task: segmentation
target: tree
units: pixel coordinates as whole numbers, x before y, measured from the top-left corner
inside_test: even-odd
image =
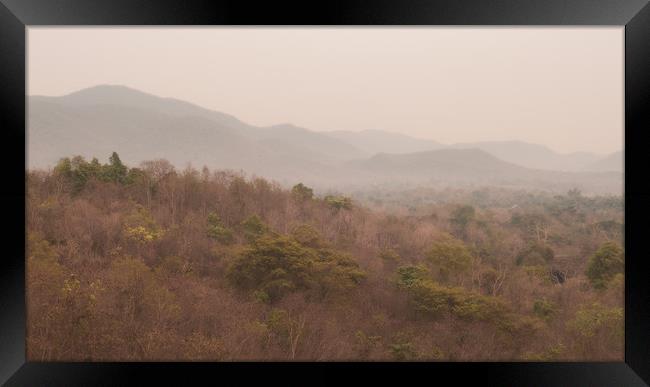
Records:
[[[124,165],[120,159],[119,155],[115,152],[113,152],[109,159],[109,164],[104,166],[103,176],[105,180],[110,181],[121,183],[123,184],[126,183],[128,172],[128,168]]]
[[[208,223],[207,236],[219,242],[225,244],[231,244],[234,240],[232,231],[228,228],[223,225],[219,216],[216,213],[212,212],[208,214],[207,224]]]
[[[451,275],[456,277],[467,270],[471,266],[472,260],[472,255],[463,242],[452,237],[447,236],[442,239],[433,243],[427,254],[427,259],[435,266],[439,268],[439,273],[444,281]]]
[[[324,197],[324,201],[333,208],[337,210],[342,210],[340,209],[348,210],[352,209],[352,201],[350,198],[343,196],[337,196],[329,195]]]
[[[517,213],[512,215],[511,220],[511,224],[519,228],[523,232],[525,239],[530,239],[534,238],[537,242],[546,242],[548,239],[548,231],[550,223],[548,219],[545,215],[536,213],[527,213],[521,214]]]
[[[365,275],[359,270],[358,265],[351,257],[331,249],[317,249],[308,247],[287,236],[265,234],[251,241],[251,245],[238,257],[234,260],[228,270],[227,276],[232,286],[245,290],[256,292],[257,298],[267,298],[272,302],[278,300],[287,294],[297,291],[306,290],[313,290],[322,297],[330,293],[349,289],[357,285]]]
[[[132,323],[136,322],[140,325],[151,325],[162,324],[167,321],[176,319],[179,315],[180,308],[175,299],[174,295],[158,282],[150,268],[140,259],[124,256],[116,259],[112,264],[107,277],[108,287],[113,294],[111,299],[114,303],[114,309],[119,319],[123,319],[125,323]]]
[[[66,177],[71,177],[72,169],[72,164],[70,158],[66,157],[61,159],[60,159],[54,169],[54,174]]]
[[[96,177],[98,172],[97,170],[93,170],[93,165],[86,162],[82,156],[74,156],[72,159],[66,158],[60,160],[54,170],[55,174],[63,177],[71,186],[73,194],[78,194],[85,186],[88,180],[92,177]]]
[[[452,224],[456,227],[461,237],[465,238],[468,225],[474,220],[475,216],[475,210],[473,206],[469,205],[464,205],[456,208],[453,212],[450,220]]]
[[[497,297],[487,296],[468,291],[461,287],[452,287],[444,286],[433,281],[426,276],[426,271],[416,266],[398,268],[399,277],[398,282],[399,287],[407,292],[411,306],[416,313],[427,317],[436,319],[448,314],[467,321],[487,321],[495,323],[501,328],[507,329],[512,326],[513,320],[509,309],[505,302]]]
[[[590,304],[580,305],[574,319],[567,323],[568,330],[573,333],[576,339],[576,348],[573,350],[582,356],[588,356],[589,353],[594,353],[605,344],[609,348],[617,348],[622,349],[624,344],[624,317],[623,308],[609,308],[598,302],[595,302]]]
[[[393,271],[397,264],[398,265],[401,260],[401,258],[397,252],[393,249],[384,249],[380,251],[379,256],[383,263],[385,269]]]
[[[247,241],[251,242],[260,237],[269,231],[269,229],[267,225],[263,223],[261,219],[257,215],[253,215],[245,219],[242,223],[242,229],[245,237]]]
[[[307,224],[303,224],[296,227],[292,230],[291,234],[294,239],[304,246],[315,248],[325,247],[326,243],[322,240],[319,232],[312,226]]]
[[[138,204],[128,216],[126,217],[124,225],[124,232],[129,239],[145,244],[150,243],[161,238],[164,234],[164,230],[162,230],[151,216],[151,214],[142,206]]]
[[[291,191],[292,195],[296,200],[301,202],[311,200],[313,197],[313,190],[302,183],[299,183],[293,187]]]
[[[589,260],[586,274],[594,288],[600,289],[604,289],[616,274],[624,272],[624,256],[623,251],[620,246],[613,242],[605,242],[590,258]]]
[[[265,292],[272,302],[281,298],[286,294],[296,290],[306,289],[312,286],[313,279],[309,272],[316,259],[315,253],[289,238],[281,236],[264,236],[252,241],[250,246],[229,267],[227,275],[232,285],[245,290],[256,290]]]
[[[416,266],[412,265],[402,266],[397,269],[397,283],[398,287],[403,288],[407,288],[412,286],[416,283],[423,280],[427,279],[429,275],[429,271],[424,266],[420,265]]]
[[[532,242],[517,255],[516,263],[517,265],[536,266],[542,266],[547,264],[553,261],[554,257],[554,251],[548,246],[542,243]]]

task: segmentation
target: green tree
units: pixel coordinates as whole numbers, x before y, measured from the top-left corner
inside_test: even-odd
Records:
[[[447,280],[450,275],[457,277],[471,267],[472,259],[472,255],[463,242],[452,237],[446,236],[433,244],[427,254],[427,258],[432,264],[438,268],[442,279]]]
[[[594,288],[601,289],[606,288],[611,280],[616,274],[624,272],[624,255],[623,251],[619,245],[613,242],[606,242],[589,258],[586,274]]]
[[[56,175],[63,176],[70,184],[72,189],[72,193],[76,194],[82,191],[89,179],[98,176],[98,171],[96,168],[96,164],[89,163],[81,156],[76,156],[71,159],[67,158],[61,159],[54,170]]]
[[[303,201],[307,201],[312,199],[313,197],[313,190],[302,183],[300,183],[292,187],[291,193],[293,197],[297,200],[302,202]]]
[[[573,334],[576,339],[576,345],[575,352],[584,356],[595,351],[600,347],[605,347],[609,353],[616,352],[621,353],[624,343],[624,317],[623,308],[609,308],[597,302],[580,306],[576,313],[575,318],[567,322],[567,327]]]
[[[219,216],[216,213],[212,212],[208,214],[207,224],[208,223],[207,236],[223,244],[231,244],[234,240],[232,231],[228,228],[224,226]]]
[[[330,249],[317,249],[308,247],[287,236],[266,234],[256,239],[233,261],[228,270],[227,277],[232,285],[241,289],[256,292],[256,299],[268,299],[273,302],[292,292],[304,290],[315,290],[321,297],[333,292],[339,292],[356,286],[365,275],[359,269],[357,263],[349,256]]]
[[[244,236],[249,242],[251,242],[265,234],[269,231],[268,227],[257,215],[253,215],[245,219],[242,223],[242,228]]]
[[[534,239],[539,242],[546,241],[548,238],[548,230],[551,223],[545,215],[536,213],[524,213],[522,214],[518,213],[511,216],[511,224],[521,230],[524,237],[528,240]]]
[[[337,210],[342,210],[340,209],[348,210],[352,209],[352,201],[350,198],[343,196],[339,196],[329,195],[324,197],[324,201],[331,207]]]
[[[304,246],[315,248],[321,248],[326,246],[326,243],[322,239],[320,233],[312,226],[307,224],[303,224],[295,227],[292,231],[291,234],[294,239]]]
[[[164,235],[164,231],[155,221],[147,209],[138,203],[126,218],[124,224],[124,231],[127,238],[144,244],[152,242],[159,239]]]
[[[60,159],[56,166],[54,168],[54,174],[57,175],[67,177],[71,177],[72,173],[72,164],[70,158],[66,157],[61,159]]]
[[[550,321],[556,313],[556,307],[554,303],[545,299],[539,299],[534,302],[533,307],[533,311],[535,315],[542,319],[546,321]]]
[[[421,265],[416,266],[412,265],[402,266],[397,269],[397,283],[398,287],[403,288],[408,288],[420,281],[427,279],[429,275],[429,272],[427,268]]]
[[[251,242],[251,246],[243,251],[241,256],[234,260],[228,270],[227,276],[233,286],[246,290],[253,290],[264,291],[272,301],[282,298],[286,294],[296,290],[306,289],[313,285],[313,279],[310,275],[311,267],[316,259],[315,253],[289,238],[281,236],[263,236]]]
[[[122,162],[119,156],[116,152],[113,152],[109,159],[109,164],[103,166],[103,176],[105,180],[115,182],[121,183],[123,184],[127,182],[128,169]]]
[[[553,261],[554,257],[554,253],[553,249],[546,245],[542,243],[532,242],[517,255],[516,262],[517,265],[534,266],[542,266],[547,264]]]
[[[469,205],[463,205],[458,207],[452,212],[450,221],[455,227],[458,231],[461,237],[465,238],[467,230],[468,225],[475,219],[475,210],[473,206]]]

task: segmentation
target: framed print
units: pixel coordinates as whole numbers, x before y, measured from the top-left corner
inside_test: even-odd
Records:
[[[0,380],[8,385],[177,384],[261,379],[299,384],[390,381],[406,383],[440,378],[491,385],[646,385],[650,379],[649,301],[646,233],[650,194],[644,136],[647,128],[650,6],[644,1],[439,1],[312,3],[33,1],[2,0],[0,32],[2,114],[4,145],[5,260],[1,285]]]

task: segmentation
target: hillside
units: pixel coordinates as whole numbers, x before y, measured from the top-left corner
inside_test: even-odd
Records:
[[[463,143],[454,144],[449,147],[457,149],[470,149],[475,148],[483,150],[505,161],[526,167],[536,169],[563,171],[580,171],[588,164],[597,160],[599,156],[595,154],[586,152],[578,152],[565,154],[556,152],[545,146],[518,141],[487,141],[485,142]]]
[[[619,151],[610,154],[586,166],[583,170],[590,171],[606,171],[623,172],[624,168],[624,155],[623,151]]]
[[[517,142],[497,143],[457,144],[449,148],[430,140],[422,140],[403,135],[379,131],[347,132],[343,131],[317,132],[290,124],[259,127],[247,124],[232,116],[175,99],[159,97],[122,86],[98,86],[59,97],[30,96],[28,109],[27,158],[28,168],[51,168],[63,156],[109,154],[118,148],[124,161],[134,164],[147,160],[164,158],[180,169],[189,165],[240,170],[275,180],[287,187],[301,180],[321,191],[357,189],[376,184],[496,185],[564,191],[577,187],[587,193],[621,193],[623,176],[619,173],[569,173],[537,170],[565,164],[561,160],[590,158],[579,154],[559,156],[545,147]],[[526,155],[533,168],[520,159]]]
[[[365,130],[360,132],[344,131],[338,131],[324,132],[329,136],[346,142],[362,150],[369,155],[373,155],[379,153],[409,153],[418,152],[443,148],[444,145],[432,140],[420,139],[397,133],[388,132],[377,130]]]
[[[407,201],[411,213],[403,215],[374,210],[349,197],[316,195],[303,183],[286,190],[262,178],[251,179],[219,171],[177,170],[159,163],[133,169],[113,154],[108,161],[63,163],[53,172],[27,172],[27,300],[27,358],[40,361],[228,361],[293,360],[316,361],[384,360],[459,361],[620,361],[624,355],[623,325],[623,200],[619,197],[587,197],[573,191],[567,195],[541,195],[511,191],[478,194],[474,189],[452,193],[453,201],[442,203]]]
[[[573,187],[590,193],[620,193],[622,189],[622,181],[619,173],[585,173],[550,171],[527,168],[503,161],[479,149],[443,149],[409,154],[380,154],[364,160],[358,160],[348,163],[351,168],[368,172],[378,181],[390,177],[393,181],[409,183],[420,182],[442,185],[489,185],[562,191],[567,191]]]

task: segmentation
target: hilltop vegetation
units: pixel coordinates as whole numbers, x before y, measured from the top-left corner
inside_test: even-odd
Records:
[[[623,218],[621,197],[585,197],[576,189],[560,195],[489,189],[405,193],[402,197],[370,193],[353,198],[333,193],[321,197],[299,180],[288,190],[269,180],[231,172],[175,168],[165,160],[149,161],[131,169],[114,152],[107,163],[78,157],[62,159],[52,171],[27,171],[27,351],[29,360],[485,360],[623,360]]]

